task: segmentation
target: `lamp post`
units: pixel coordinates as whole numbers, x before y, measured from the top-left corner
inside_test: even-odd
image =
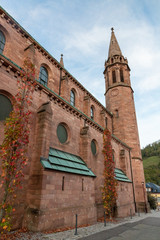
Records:
[[[142,184],[142,185],[144,197],[145,209],[146,214],[147,212],[146,199],[145,194],[145,186],[143,181]]]

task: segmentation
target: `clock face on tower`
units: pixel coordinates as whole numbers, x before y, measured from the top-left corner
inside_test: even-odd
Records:
[[[113,97],[118,95],[119,94],[119,90],[117,89],[113,89],[111,92],[111,96],[113,96]]]

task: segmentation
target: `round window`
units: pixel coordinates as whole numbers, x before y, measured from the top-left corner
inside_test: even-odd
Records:
[[[61,143],[65,143],[67,140],[68,136],[66,128],[63,126],[65,125],[59,124],[57,128],[57,134],[58,138]]]
[[[92,140],[91,143],[91,150],[94,156],[95,154],[96,156],[96,152],[97,152],[95,140]]]

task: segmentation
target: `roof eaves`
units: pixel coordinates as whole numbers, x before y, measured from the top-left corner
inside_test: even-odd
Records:
[[[131,149],[132,149],[132,148],[128,146],[128,145],[123,142],[113,134],[112,133],[112,137],[126,147],[126,148]]]
[[[0,10],[1,8],[7,16],[13,20],[11,21],[13,21],[17,24],[19,28],[21,28],[26,34],[27,35],[41,48],[57,63],[57,66],[58,64],[60,68],[64,69],[67,73],[69,75],[78,83],[81,87],[82,88],[96,101],[99,105],[101,105],[104,110],[106,110],[106,111],[110,116],[114,116],[113,115],[109,110],[105,108],[106,107],[102,105],[104,104],[102,104],[87,90],[76,78],[72,76],[73,75],[69,73],[56,59],[39,43],[24,29],[13,17],[0,6]]]
[[[6,59],[8,61],[13,64],[13,65],[21,70],[23,69],[11,60],[1,53],[0,54],[0,55]]]
[[[54,94],[55,96],[63,101],[67,104],[72,108],[74,109],[86,118],[91,122],[97,126],[97,127],[101,129],[102,132],[104,129],[104,128],[97,123],[82,112],[74,106],[73,106],[67,101],[52,90],[46,86],[42,85],[39,81],[40,80],[36,79],[36,82],[42,86],[42,88],[43,88]],[[22,70],[22,68],[16,64],[4,55],[0,53],[0,56],[4,57],[4,58],[20,70]]]
[[[74,109],[90,121],[94,123],[96,125],[103,131],[105,129],[101,126],[96,122],[92,119],[90,118],[74,106],[72,105],[67,101],[59,95],[52,90],[46,86],[42,86],[45,88],[55,95],[60,99],[66,103],[71,107]],[[40,83],[36,78],[36,80],[40,85]]]

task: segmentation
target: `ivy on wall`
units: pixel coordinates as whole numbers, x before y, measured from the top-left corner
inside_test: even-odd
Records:
[[[107,217],[110,218],[111,218],[113,214],[113,210],[116,205],[117,193],[116,189],[117,183],[118,185],[116,178],[115,180],[115,175],[114,171],[115,167],[115,163],[113,158],[111,142],[111,134],[109,130],[107,129],[105,129],[103,135],[103,146],[104,164],[104,185],[102,189],[102,196],[105,212]]]
[[[1,194],[0,211],[0,231],[10,231],[11,227],[11,217],[13,212],[16,211],[15,205],[16,193],[17,189],[22,188],[22,181],[24,176],[23,169],[27,163],[27,151],[29,140],[29,126],[31,113],[29,108],[32,103],[32,95],[35,88],[35,70],[34,66],[28,58],[24,62],[23,69],[20,74],[17,80],[18,91],[14,98],[13,105],[13,110],[10,114],[9,118],[6,119],[4,129],[4,139],[0,147],[0,158],[1,162],[0,169],[0,190]]]

